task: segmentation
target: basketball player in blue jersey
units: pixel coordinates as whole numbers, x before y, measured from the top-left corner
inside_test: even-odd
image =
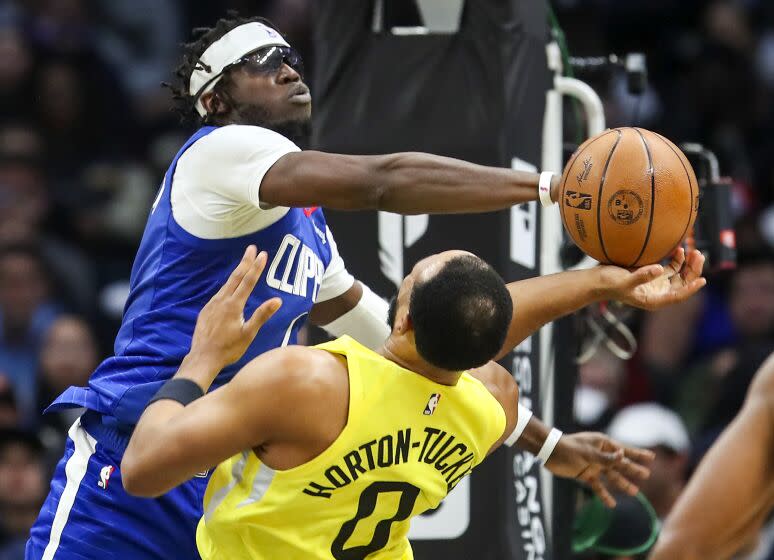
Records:
[[[479,166],[453,159],[415,153],[360,157],[299,150],[290,138],[310,122],[311,96],[300,75],[300,57],[274,28],[254,18],[221,20],[187,47],[173,92],[201,126],[179,150],[165,175],[147,223],[131,274],[131,289],[112,356],[98,367],[86,388],[72,387],[59,396],[49,410],[85,406],[85,414],[72,426],[64,455],[54,473],[50,493],[32,530],[27,559],[196,558],[195,533],[209,472],[152,501],[126,495],[118,467],[133,428],[150,398],[179,367],[190,346],[196,315],[233,269],[248,244],[255,244],[270,255],[266,272],[247,303],[248,313],[276,295],[284,302],[238,362],[222,370],[212,386],[217,389],[247,362],[269,349],[295,343],[298,331],[307,319],[337,336],[347,333],[372,348],[388,337],[387,304],[347,273],[319,206],[341,209],[378,209],[404,213],[492,211],[537,198],[548,205],[559,181],[554,177]]]

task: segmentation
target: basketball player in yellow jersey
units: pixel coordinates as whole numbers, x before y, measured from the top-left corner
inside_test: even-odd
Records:
[[[305,559],[412,559],[407,534],[411,517],[438,505],[450,490],[494,449],[521,429],[524,447],[541,457],[555,474],[578,478],[588,483],[609,502],[601,475],[620,489],[635,492],[637,487],[627,479],[646,476],[650,452],[625,448],[598,434],[563,435],[518,412],[518,388],[511,375],[491,359],[503,354],[545,322],[597,299],[617,299],[652,308],[687,297],[702,287],[702,255],[693,252],[685,262],[681,252],[666,272],[657,264],[631,272],[611,266],[506,284],[489,265],[468,252],[450,251],[422,259],[403,282],[389,313],[393,331],[378,354],[345,337],[315,348],[287,347],[273,350],[253,360],[226,386],[203,397],[221,367],[238,359],[260,327],[280,305],[279,299],[266,302],[245,322],[242,309],[267,259],[252,246],[235,272],[198,317],[191,350],[175,377],[164,385],[140,419],[118,472],[128,493],[156,496],[218,463],[204,497],[204,516],[199,525],[197,543],[202,558]]]

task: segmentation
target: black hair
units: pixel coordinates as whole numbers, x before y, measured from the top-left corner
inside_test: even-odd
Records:
[[[203,27],[195,28],[191,31],[195,39],[188,43],[183,44],[183,56],[181,61],[174,71],[174,77],[172,83],[162,82],[162,86],[171,90],[175,107],[174,111],[178,114],[182,122],[188,124],[214,124],[212,115],[201,117],[196,110],[194,97],[189,94],[189,81],[193,72],[201,63],[199,59],[206,49],[230,31],[246,23],[259,22],[279,32],[276,26],[268,20],[262,17],[240,17],[236,11],[227,11],[227,17],[219,19],[213,27]],[[214,90],[224,96],[226,87],[229,83],[228,76],[224,76],[216,85]]]
[[[450,259],[433,277],[414,285],[409,301],[409,315],[413,324],[417,350],[421,357],[434,366],[453,371],[458,371],[480,366],[495,357],[504,343],[512,317],[513,307],[511,298],[503,280],[493,268],[481,259],[471,255],[464,255]]]

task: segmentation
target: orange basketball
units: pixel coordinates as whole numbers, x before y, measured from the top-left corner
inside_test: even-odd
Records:
[[[563,225],[579,248],[598,261],[626,267],[636,267],[659,262],[670,254],[686,236],[694,222],[698,208],[698,185],[692,166],[679,148],[659,134],[641,128],[618,128],[601,133],[582,144],[568,162],[561,179],[560,203]]]

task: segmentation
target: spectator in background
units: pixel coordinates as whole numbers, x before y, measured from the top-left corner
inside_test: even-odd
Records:
[[[623,408],[613,419],[606,433],[623,444],[649,449],[655,453],[655,458],[651,465],[651,476],[640,484],[640,489],[653,506],[659,518],[664,520],[685,486],[690,447],[690,443],[687,431],[681,419],[675,412],[655,403],[643,403]]]
[[[47,489],[47,474],[44,469],[42,445],[35,435],[16,430],[1,430],[0,435],[0,560],[23,560],[25,543],[32,525],[43,502]]]
[[[57,316],[57,306],[51,301],[51,285],[53,280],[39,251],[30,246],[17,245],[0,248],[0,370],[8,374],[13,385],[24,425],[32,423],[39,412],[35,410],[37,357],[42,337]]]
[[[108,159],[119,159],[126,156],[127,132],[125,118],[129,108],[122,106],[120,89],[114,93],[93,78],[93,70],[84,65],[76,64],[64,58],[50,58],[37,67],[32,94],[36,100],[33,117],[47,144],[46,171],[57,180],[52,183],[57,195],[77,194],[77,181],[81,168],[91,162]]]
[[[6,375],[0,373],[0,430],[14,428],[20,424],[20,419],[12,384]]]
[[[88,313],[93,307],[96,288],[93,267],[83,254],[71,244],[43,230],[44,220],[48,217],[52,203],[42,166],[44,155],[40,134],[31,126],[21,121],[0,126],[0,245],[36,245],[56,275],[58,288],[67,303],[82,313]]]
[[[699,452],[707,448],[741,408],[748,387],[756,370],[774,349],[774,255],[769,250],[752,254],[740,254],[737,269],[731,273],[728,292],[728,318],[732,331],[731,342],[695,363],[680,378],[675,379],[676,393],[675,405],[686,420],[691,431],[696,434]]]
[[[14,23],[13,19],[0,21],[0,118],[7,118],[30,113],[33,98],[30,96],[33,65],[34,58],[20,30]]]
[[[85,386],[88,382],[89,377],[98,364],[98,351],[95,337],[87,322],[76,316],[64,315],[57,318],[44,335],[40,355],[37,408],[39,414],[60,394],[70,386]],[[70,409],[60,412],[43,415],[40,419],[39,432],[43,444],[50,460],[49,464],[53,466],[63,453],[68,430],[73,423],[82,413],[84,409]]]
[[[575,413],[576,421],[583,429],[592,430],[602,430],[610,421],[620,404],[620,399],[623,386],[626,380],[626,366],[625,361],[614,355],[605,345],[600,345],[589,359],[579,365],[578,370],[579,376],[575,399]]]

